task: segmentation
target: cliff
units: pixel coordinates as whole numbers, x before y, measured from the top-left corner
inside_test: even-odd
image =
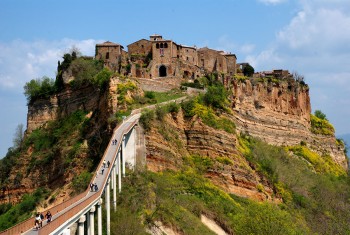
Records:
[[[109,137],[115,125],[114,114],[124,106],[118,100],[118,85],[126,82],[117,77],[112,77],[106,90],[100,90],[90,83],[75,87],[65,84],[65,89],[47,99],[38,99],[28,105],[26,137],[20,155],[20,161],[16,160],[11,167],[8,179],[2,183],[2,190],[0,196],[0,201],[14,203],[20,200],[24,193],[30,193],[40,187],[46,187],[54,190],[61,189],[61,192],[55,192],[56,203],[73,193],[69,185],[81,172],[91,171],[102,155],[105,148],[109,141]],[[141,90],[135,89],[132,94],[140,94]],[[126,96],[131,96],[131,92],[127,92]],[[77,110],[84,114],[76,114]],[[62,125],[68,125],[66,129]],[[30,135],[35,131],[34,135]]]
[[[233,95],[232,100],[233,117],[239,132],[247,133],[273,145],[286,146],[298,145],[302,142],[306,143],[310,148],[316,151],[320,154],[328,154],[340,165],[345,169],[349,168],[343,147],[336,144],[336,139],[334,134],[330,136],[313,134],[310,129],[310,119],[311,107],[308,86],[299,84],[298,82],[292,80],[281,82],[277,84],[270,82],[256,82],[253,80],[246,80],[243,82],[233,81],[231,85],[231,90]]]
[[[207,169],[203,169],[205,176],[217,185],[223,188],[226,192],[238,195],[243,197],[247,197],[261,201],[267,200],[272,201],[281,201],[274,194],[272,186],[264,176],[256,171],[254,167],[242,156],[239,150],[240,145],[236,135],[209,127],[202,122],[200,118],[196,117],[189,119],[185,119],[182,112],[175,114],[167,115],[164,120],[153,123],[153,127],[146,135],[146,140],[147,154],[146,161],[147,169],[156,172],[162,171],[167,169],[178,170],[184,165],[188,165],[186,157],[203,158],[210,163]]]

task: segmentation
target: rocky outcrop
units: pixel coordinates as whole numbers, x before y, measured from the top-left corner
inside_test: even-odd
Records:
[[[240,153],[238,150],[239,143],[235,134],[230,134],[224,131],[214,129],[203,124],[200,119],[195,117],[190,120],[185,120],[181,112],[176,115],[168,115],[164,121],[154,123],[154,127],[146,135],[147,159],[147,169],[154,171],[161,171],[167,169],[178,170],[184,163],[184,157],[196,155],[210,158],[213,164],[205,171],[205,176],[228,193],[232,193],[243,197],[247,197],[262,201],[264,200],[277,201],[281,200],[274,195],[273,188],[264,176],[258,173]]]
[[[57,94],[47,99],[38,99],[28,105],[27,124],[27,135],[37,128],[44,127],[49,122],[64,117],[77,111],[82,110],[86,112],[91,126],[87,132],[81,148],[78,155],[74,161],[74,166],[67,167],[68,163],[63,160],[73,146],[66,146],[66,149],[60,148],[55,148],[50,150],[53,157],[47,163],[45,156],[41,156],[35,155],[32,146],[21,152],[21,160],[17,162],[12,168],[8,179],[6,185],[0,193],[0,202],[9,202],[14,203],[20,200],[24,193],[29,193],[39,187],[60,188],[71,182],[74,176],[85,170],[86,164],[94,157],[98,158],[102,155],[97,153],[103,150],[104,143],[109,141],[109,137],[114,125],[107,120],[121,107],[118,103],[118,84],[126,82],[114,76],[110,81],[108,89],[102,91],[90,84],[83,85],[78,88],[71,87],[69,84],[65,84],[66,88]],[[66,139],[75,139],[74,135]],[[141,91],[137,89],[133,93],[138,93]],[[125,95],[131,97],[131,92]],[[94,140],[88,143],[89,138]]]
[[[312,134],[310,130],[310,119],[311,107],[308,87],[292,80],[286,81],[282,81],[278,84],[258,82],[247,80],[243,82],[234,81],[231,86],[233,97],[232,107],[233,111],[233,118],[239,132],[246,133],[259,138],[264,141],[271,144],[288,146],[300,144],[303,140],[309,147],[315,150],[319,153],[328,153],[338,164],[347,169],[347,162],[346,157],[342,148],[336,144],[335,136],[325,136]]]

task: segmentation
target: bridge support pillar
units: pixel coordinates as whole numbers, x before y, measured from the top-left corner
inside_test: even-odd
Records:
[[[116,190],[117,192],[116,187],[116,164],[113,165],[112,175],[112,179],[113,195],[113,202],[114,212],[116,212],[116,208],[117,204],[115,203],[117,203],[116,198]]]
[[[89,222],[88,227],[89,225],[88,229],[89,235],[94,235],[94,230],[95,232],[94,225],[94,220],[95,206],[94,206],[90,209],[89,214]]]
[[[101,206],[102,202],[102,199],[100,199],[100,200],[97,204],[97,208],[98,224],[98,235],[102,235],[102,210]]]
[[[136,132],[135,125],[132,129],[131,137],[132,139],[133,147],[132,145],[133,149],[133,164],[132,168],[133,166],[133,171],[135,171],[136,165],[136,143],[137,145],[136,140]]]
[[[122,145],[121,143],[122,149],[122,167],[123,177],[125,177],[125,164],[126,160],[125,162],[126,155],[125,150],[126,152],[126,142],[125,138],[126,140],[125,136],[123,136]]]
[[[107,235],[110,235],[110,178],[108,178],[106,183],[105,192],[105,201],[106,199],[105,203],[107,218],[106,217],[107,221],[106,220],[107,228]]]
[[[118,159],[117,157],[118,165],[117,163],[118,167],[118,184],[119,194],[121,191],[121,186],[122,188],[121,183],[121,153],[119,150],[118,155]]]
[[[84,224],[86,219],[85,215],[82,215],[79,220],[78,223],[78,234],[80,235],[84,235]]]

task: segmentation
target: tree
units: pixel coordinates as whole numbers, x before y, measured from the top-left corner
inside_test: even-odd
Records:
[[[46,98],[53,94],[56,90],[55,81],[48,77],[44,76],[41,78],[33,79],[29,82],[26,83],[24,87],[24,94],[26,97],[29,104],[31,102],[38,98]]]
[[[14,149],[16,149],[20,147],[22,143],[24,135],[23,126],[23,124],[19,124],[16,129],[13,140],[13,145]]]
[[[314,115],[318,118],[323,120],[327,120],[328,122],[328,119],[327,119],[325,114],[320,110],[315,110]]]
[[[255,71],[253,67],[249,64],[245,65],[243,69],[243,73],[244,75],[249,77],[253,75]]]
[[[227,99],[228,93],[223,85],[219,85],[217,86],[212,86],[208,87],[207,92],[205,93],[203,98],[206,105],[211,106],[214,108],[225,109],[225,108],[228,103]]]

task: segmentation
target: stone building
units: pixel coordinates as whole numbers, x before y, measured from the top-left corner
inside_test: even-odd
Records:
[[[96,44],[95,53],[95,59],[104,61],[104,65],[109,68],[113,71],[120,71],[121,64],[125,61],[126,55],[126,51],[125,53],[124,48],[122,45],[108,41],[105,42],[101,44]]]
[[[180,78],[193,79],[208,73],[216,72],[228,76],[233,76],[236,72],[236,58],[235,54],[228,53],[207,48],[207,47],[199,49],[195,47],[178,44],[171,40],[165,39],[160,35],[155,34],[150,36],[150,40],[142,39],[128,45],[128,53],[126,53],[121,45],[109,42],[96,45],[96,59],[101,59],[105,61],[105,65],[115,71],[118,68],[128,68],[123,72],[133,77],[154,78]]]

